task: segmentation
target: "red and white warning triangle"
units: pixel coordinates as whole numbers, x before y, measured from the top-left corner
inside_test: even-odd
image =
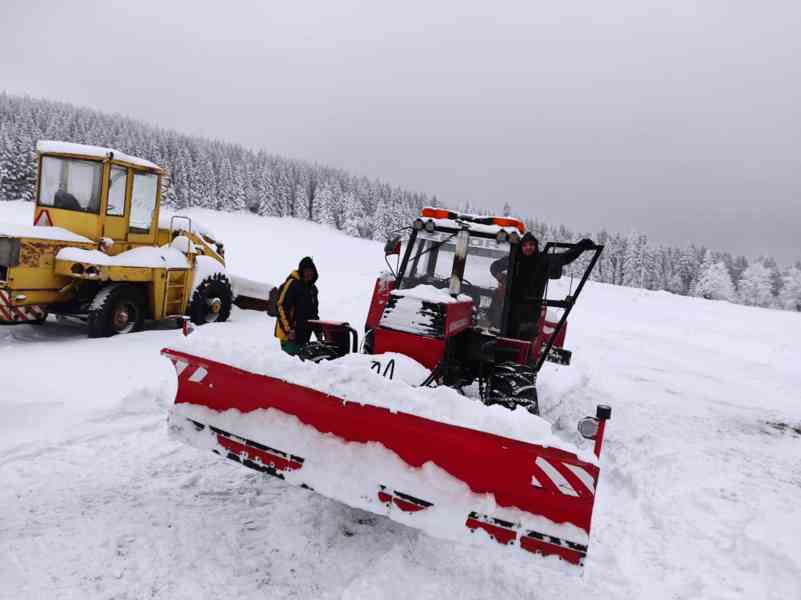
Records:
[[[53,223],[48,211],[44,208],[38,215],[35,220],[34,223],[35,226],[53,226]]]

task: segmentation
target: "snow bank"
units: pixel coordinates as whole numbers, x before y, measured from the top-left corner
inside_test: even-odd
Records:
[[[160,268],[188,268],[189,264],[187,257],[177,249],[170,247],[138,247],[116,255],[111,256],[97,250],[87,250],[76,248],[62,248],[56,256],[57,260],[87,263],[103,266]]]
[[[480,401],[466,397],[447,387],[428,388],[416,387],[411,383],[421,383],[428,371],[421,365],[417,365],[413,380],[407,376],[392,381],[371,370],[372,361],[377,360],[383,363],[394,357],[400,363],[399,356],[350,354],[334,361],[319,363],[304,362],[286,354],[274,343],[267,344],[226,335],[215,328],[201,329],[170,347],[176,350],[230,365],[252,373],[265,375],[341,398],[345,401],[385,408],[393,412],[401,412],[444,423],[478,430],[530,443],[559,448],[575,454],[587,462],[597,464],[597,458],[588,450],[582,450],[552,434],[551,424],[521,408],[512,411],[499,406],[485,406]],[[402,370],[410,373],[409,359],[404,357]]]
[[[99,158],[107,158],[108,154],[113,152],[113,159],[148,168],[157,169],[161,168],[157,165],[144,159],[128,155],[124,153],[110,148],[59,141],[42,140],[37,143],[36,151],[42,153],[58,153],[84,155]]]
[[[60,227],[50,226],[39,226],[18,224],[0,223],[0,236],[22,238],[28,238],[57,241],[92,244],[92,240],[80,235]]]

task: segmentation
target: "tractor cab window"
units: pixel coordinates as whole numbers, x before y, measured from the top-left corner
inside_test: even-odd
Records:
[[[43,156],[42,161],[38,202],[40,206],[98,214],[100,205],[100,195],[103,166],[100,162],[78,159]]]
[[[478,327],[496,330],[500,329],[505,293],[504,285],[490,272],[492,264],[509,256],[510,246],[507,242],[498,243],[494,238],[488,238],[471,235],[469,241],[464,274],[461,287],[462,293],[471,297],[477,312]],[[421,285],[431,285],[445,290],[449,287],[454,261],[456,236],[451,234],[436,232],[420,232],[411,253],[402,279],[401,288],[406,289]]]
[[[134,232],[141,233],[148,233],[151,226],[156,203],[158,180],[158,176],[154,174],[144,173],[134,173],[131,201],[131,209],[129,229]]]
[[[106,214],[110,216],[123,216],[125,208],[125,199],[127,184],[128,169],[121,167],[113,166],[110,171],[108,198],[108,204]]]

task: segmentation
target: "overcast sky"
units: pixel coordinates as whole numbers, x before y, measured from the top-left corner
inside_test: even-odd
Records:
[[[767,252],[784,262],[801,258],[801,1],[633,0],[538,2],[390,2],[345,0],[282,2],[58,1],[0,0],[0,90],[65,101],[129,115],[159,125],[336,166],[438,196],[444,204],[464,202],[496,208],[508,201],[518,212],[581,229],[641,230],[660,243],[694,242],[749,255]]]

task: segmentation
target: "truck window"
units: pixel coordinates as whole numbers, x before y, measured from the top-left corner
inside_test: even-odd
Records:
[[[42,206],[98,214],[100,205],[100,187],[103,165],[99,162],[85,160],[44,156],[42,162],[38,204]]]
[[[122,167],[112,166],[110,172],[108,199],[108,205],[106,214],[110,216],[123,216],[125,208],[125,197],[126,193],[128,169]]]
[[[154,174],[138,173],[134,174],[131,202],[131,211],[129,229],[134,232],[143,233],[149,232],[152,223],[153,213],[155,208],[158,182],[158,176]]]

